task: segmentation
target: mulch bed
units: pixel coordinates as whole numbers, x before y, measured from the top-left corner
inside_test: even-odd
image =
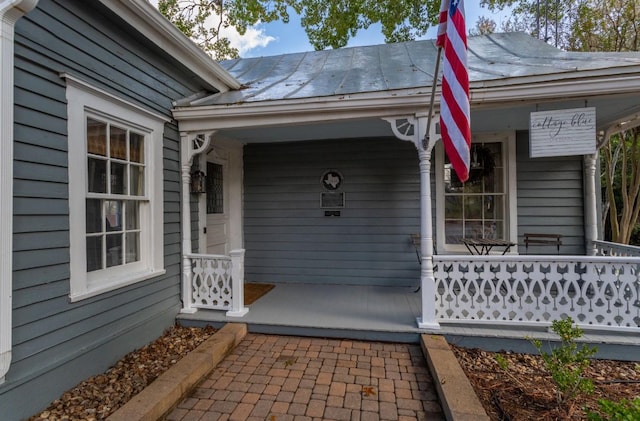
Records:
[[[587,420],[587,411],[599,412],[598,399],[606,399],[617,402],[624,398],[630,400],[640,396],[640,364],[633,362],[602,360],[592,360],[584,375],[594,382],[595,390],[593,394],[579,396],[564,408],[558,408],[555,397],[555,388],[552,380],[539,356],[505,352],[500,352],[508,361],[508,372],[503,371],[497,363],[495,357],[497,353],[451,346],[455,354],[485,409],[492,420]]]
[[[70,390],[66,391],[60,398],[52,402],[48,408],[40,413],[29,418],[30,421],[43,420],[55,421],[62,420],[85,420],[89,421],[105,419],[128,401],[183,357],[211,336],[215,331],[212,327],[202,328],[184,327],[177,325],[167,331],[159,338],[152,343],[130,353],[125,356],[104,373],[92,377],[82,382]]]

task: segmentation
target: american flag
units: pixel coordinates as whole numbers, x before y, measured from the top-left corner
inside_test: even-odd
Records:
[[[444,50],[442,90],[440,105],[440,120],[442,137],[446,153],[459,179],[463,182],[468,179],[469,173],[471,135],[470,125],[469,86],[467,67],[467,46],[464,9],[463,0],[442,0],[436,45]]]

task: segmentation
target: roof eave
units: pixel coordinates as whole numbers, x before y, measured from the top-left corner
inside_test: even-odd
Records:
[[[581,97],[586,96],[612,95],[636,92],[640,89],[640,66],[631,66],[622,68],[590,70],[586,71],[546,74],[480,81],[470,84],[471,105],[478,105],[488,102],[504,102]]]
[[[110,9],[153,43],[190,68],[192,72],[213,88],[221,92],[225,92],[231,89],[239,89],[242,85],[223,68],[189,39],[172,24],[147,0],[99,0],[104,6]]]

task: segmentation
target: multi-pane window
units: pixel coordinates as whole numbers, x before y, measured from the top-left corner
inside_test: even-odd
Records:
[[[91,85],[65,73],[69,148],[69,172],[70,300],[78,301],[164,274],[164,257],[163,158],[164,124],[169,120],[163,116]]]
[[[472,143],[469,178],[465,183],[461,183],[446,156],[444,168],[444,200],[445,238],[447,244],[461,244],[462,238],[471,238],[506,239],[507,231],[505,214],[507,196],[504,177],[505,173],[503,143],[499,142]]]
[[[207,162],[206,193],[206,202],[207,214],[220,214],[224,213],[223,169],[223,165],[210,162]]]
[[[90,116],[86,118],[87,166],[86,227],[86,271],[90,272],[139,261],[141,259],[140,250],[141,233],[140,208],[146,201],[145,192],[145,136],[121,124],[108,121],[97,117]]]

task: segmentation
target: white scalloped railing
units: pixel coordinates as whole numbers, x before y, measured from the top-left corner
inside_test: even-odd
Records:
[[[640,247],[636,246],[622,244],[603,241],[593,241],[597,255],[602,256],[609,256],[632,257],[640,257]]]
[[[191,286],[192,290],[191,307],[215,310],[227,310],[227,316],[242,316],[247,313],[248,309],[244,307],[244,271],[243,267],[244,249],[236,252],[231,251],[231,256],[221,255],[191,254],[186,256],[191,260]]]
[[[465,321],[526,324],[547,324],[562,317],[571,316],[578,324],[596,327],[609,327],[640,328],[640,258],[619,257],[533,256],[434,256],[436,287],[436,313],[439,321]]]

